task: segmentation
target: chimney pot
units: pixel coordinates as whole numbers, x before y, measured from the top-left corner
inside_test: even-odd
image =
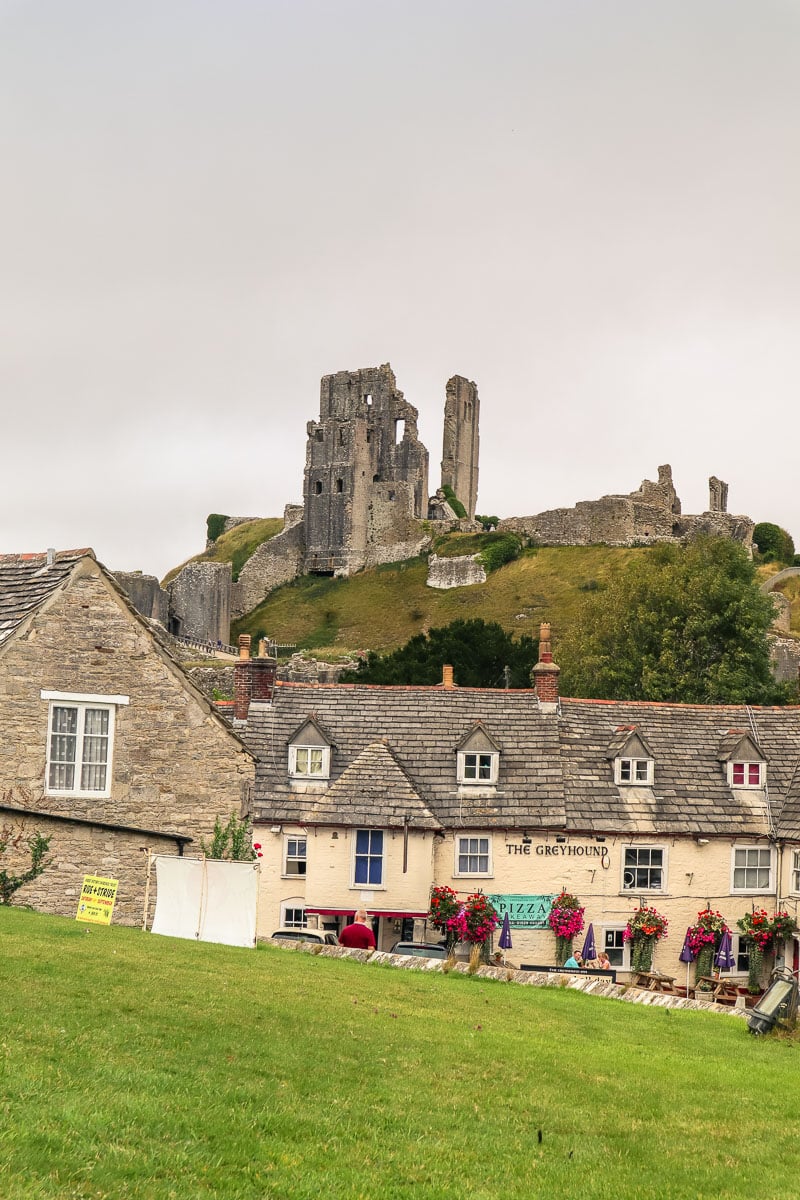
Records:
[[[240,659],[245,660],[250,659],[251,635],[243,634],[238,637],[239,653]]]
[[[553,662],[550,637],[550,624],[544,621],[540,627],[539,654],[539,662],[532,668],[531,679],[541,710],[545,712],[551,712],[556,711],[559,698],[559,680],[560,668]]]

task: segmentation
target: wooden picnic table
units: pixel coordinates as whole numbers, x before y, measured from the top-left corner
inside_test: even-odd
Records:
[[[657,972],[633,971],[633,985],[643,990],[670,994],[675,992],[675,978]]]
[[[713,1000],[725,1003],[731,1001],[735,1002],[738,997],[738,984],[734,980],[715,977],[701,977],[695,981],[695,997],[711,994]],[[703,983],[709,986],[703,989]]]

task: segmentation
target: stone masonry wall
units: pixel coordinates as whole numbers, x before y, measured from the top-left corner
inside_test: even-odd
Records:
[[[447,382],[443,430],[443,450],[441,466],[441,486],[449,485],[465,508],[469,519],[474,519],[477,501],[479,465],[479,416],[480,406],[477,385],[456,374]]]
[[[485,583],[487,576],[484,568],[475,556],[439,557],[433,553],[429,558],[427,586],[439,589],[448,589],[476,584]]]
[[[147,629],[129,610],[95,562],[84,560],[70,585],[38,612],[25,632],[10,642],[0,656],[0,795],[6,804],[167,833],[178,832],[194,839],[187,853],[199,852],[201,838],[210,839],[216,817],[249,812],[254,776],[253,760],[204,699],[157,646]],[[76,694],[129,696],[129,704],[116,707],[110,797],[45,794],[49,705],[40,689]],[[74,916],[73,883],[109,858],[124,858],[138,887],[120,900],[141,912],[144,875],[138,876],[143,838],[111,843],[105,833],[89,836],[58,823],[51,849],[57,867],[43,878],[52,882],[40,904],[46,911]],[[92,849],[87,858],[76,859],[76,845]]]
[[[167,590],[170,598],[169,615],[170,632],[203,641],[228,643],[230,638],[231,610],[231,563],[218,563],[205,561],[189,562],[169,584]]]
[[[304,527],[302,521],[291,524],[287,523],[282,531],[258,547],[242,568],[237,583],[233,585],[231,605],[233,618],[237,618],[251,611],[275,588],[296,578],[302,573],[305,550]]]
[[[115,577],[126,592],[135,608],[145,617],[158,621],[166,629],[168,625],[169,607],[169,593],[160,587],[158,579],[154,576],[144,575],[140,572],[115,572]]]

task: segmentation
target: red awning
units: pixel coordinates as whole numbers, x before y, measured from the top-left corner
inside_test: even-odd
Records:
[[[305,913],[329,916],[351,916],[360,908],[365,908],[370,917],[383,917],[392,919],[411,918],[423,919],[428,917],[427,911],[413,911],[377,910],[365,905],[356,905],[346,909],[305,906]]]

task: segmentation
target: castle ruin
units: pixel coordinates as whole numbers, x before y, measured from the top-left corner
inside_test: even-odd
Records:
[[[702,534],[726,537],[741,543],[751,553],[754,523],[748,516],[727,513],[727,484],[713,476],[709,480],[709,509],[702,514],[684,515],[673,483],[671,466],[659,466],[657,482],[644,480],[636,491],[628,494],[604,496],[596,500],[578,502],[574,507],[549,510],[532,516],[509,518],[500,521],[498,528],[520,533],[541,546],[564,546],[603,544],[611,546],[631,546],[659,542],[681,542]]]

